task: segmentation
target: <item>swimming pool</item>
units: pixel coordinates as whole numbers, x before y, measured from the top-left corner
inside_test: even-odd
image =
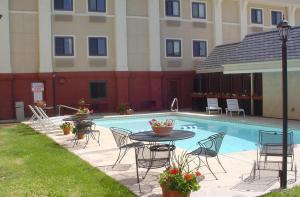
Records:
[[[259,130],[272,130],[280,131],[280,128],[269,127],[267,126],[244,124],[235,122],[231,122],[207,119],[198,118],[186,116],[156,116],[158,115],[150,116],[144,117],[146,116],[140,117],[139,116],[133,117],[111,118],[96,119],[95,122],[98,126],[108,127],[118,127],[125,128],[134,132],[144,131],[152,129],[148,123],[148,121],[155,117],[158,120],[162,120],[171,119],[175,120],[174,129],[179,129],[191,131],[195,132],[195,137],[190,139],[180,141],[176,141],[176,146],[188,150],[192,150],[198,147],[196,143],[200,140],[219,132],[223,132],[226,134],[224,138],[223,143],[220,150],[221,153],[228,153],[252,150],[256,149],[256,144],[258,140],[258,134]],[[300,132],[295,130],[294,135],[294,143],[300,144]]]

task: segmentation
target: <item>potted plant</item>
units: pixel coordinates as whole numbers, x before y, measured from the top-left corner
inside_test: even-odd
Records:
[[[63,131],[65,136],[66,135],[70,134],[70,132],[73,127],[71,123],[69,122],[64,122],[64,123],[60,125],[60,127]]]
[[[127,114],[126,113],[126,108],[127,110],[126,104],[122,103],[121,102],[117,108],[117,112],[121,115]]]
[[[72,132],[73,132],[73,134],[77,135],[78,140],[79,139],[83,139],[84,137],[85,132],[84,131],[88,129],[91,125],[90,122],[78,121],[80,122],[76,122]]]
[[[183,152],[182,154],[176,157],[173,157],[170,167],[169,167],[160,174],[160,177],[159,182],[162,189],[162,191],[163,197],[174,197],[172,196],[181,197],[189,197],[192,191],[196,191],[200,189],[200,186],[199,181],[203,179],[203,177],[199,171],[195,170],[196,169],[191,170],[189,165],[192,161],[191,157],[186,153],[188,152]]]
[[[44,108],[46,107],[46,102],[42,100],[38,100],[40,101],[36,101],[35,104],[37,107]]]
[[[82,107],[80,108],[79,109],[75,115],[80,118],[81,117],[86,117],[91,113],[94,111],[87,109],[89,108],[83,107]]]
[[[174,124],[174,120],[168,119],[164,121],[159,121],[155,119],[152,119],[149,123],[152,128],[152,129],[156,135],[164,136],[169,135],[171,134],[169,133],[173,130]]]

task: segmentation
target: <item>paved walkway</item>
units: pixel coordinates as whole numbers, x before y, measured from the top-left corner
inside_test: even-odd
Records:
[[[62,134],[62,131],[58,130],[49,131],[45,134],[51,138],[56,142],[92,165],[98,168],[114,178],[129,188],[138,195],[145,196],[161,196],[161,191],[158,182],[159,173],[164,169],[151,170],[141,185],[142,187],[142,194],[139,193],[138,186],[136,183],[136,177],[134,151],[132,150],[126,155],[122,162],[113,169],[111,166],[114,162],[118,153],[113,137],[108,128],[98,127],[101,132],[100,140],[101,146],[100,146],[94,141],[92,139],[85,149],[83,140],[77,146],[73,147],[73,135],[66,136]],[[205,175],[205,179],[201,183],[201,189],[198,191],[191,194],[192,197],[201,196],[216,197],[220,196],[224,197],[229,196],[239,197],[248,196],[257,196],[268,192],[273,189],[279,188],[279,183],[276,175],[264,176],[266,178],[250,182],[243,182],[242,179],[245,179],[250,174],[254,161],[256,158],[256,151],[246,151],[242,152],[221,155],[220,158],[227,172],[228,173],[224,173],[221,168],[214,159],[211,159],[211,165],[219,180],[215,180],[213,177],[205,167],[201,168],[201,172]],[[246,122],[253,122],[273,125],[274,126],[280,126],[281,120],[277,119],[273,119],[252,117],[247,117],[246,119],[233,117],[229,119],[232,120]],[[300,147],[295,147],[295,163],[300,164]],[[289,187],[300,185],[299,181],[295,183],[293,181],[294,175],[290,172],[288,178],[290,183]],[[290,126],[294,128],[300,128],[300,121],[291,121]],[[215,118],[219,119],[220,117],[211,115],[209,118]],[[222,116],[222,120],[227,120],[229,117]],[[196,114],[196,116],[208,116],[204,114]],[[191,115],[195,115],[195,113],[185,113]],[[177,115],[181,115],[184,113],[180,113]]]

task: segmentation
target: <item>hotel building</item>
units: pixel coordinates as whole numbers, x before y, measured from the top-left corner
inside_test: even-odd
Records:
[[[193,85],[197,80],[195,67],[201,64],[214,48],[219,45],[240,42],[247,34],[272,30],[284,15],[292,26],[300,25],[300,5],[299,0],[144,0],[11,0],[0,0],[0,44],[0,119],[15,119],[15,101],[23,101],[25,105],[33,104],[35,99],[43,98],[49,106],[60,104],[75,106],[79,98],[84,98],[96,112],[109,112],[116,111],[117,106],[121,103],[127,103],[135,110],[150,110],[168,109],[173,98],[178,96],[180,108],[188,108],[192,106],[192,99]],[[32,86],[37,83],[43,83],[42,95],[34,95]],[[31,115],[26,106],[25,115]]]

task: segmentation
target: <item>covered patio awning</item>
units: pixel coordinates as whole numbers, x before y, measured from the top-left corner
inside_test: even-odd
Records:
[[[228,44],[217,46],[211,53],[204,62],[196,67],[196,73],[203,73],[224,72],[224,74],[250,73],[267,72],[279,72],[281,69],[281,42],[279,38],[278,30],[252,34],[246,36],[244,40],[239,43]],[[300,71],[300,26],[292,28],[289,36],[288,47],[288,71]]]

